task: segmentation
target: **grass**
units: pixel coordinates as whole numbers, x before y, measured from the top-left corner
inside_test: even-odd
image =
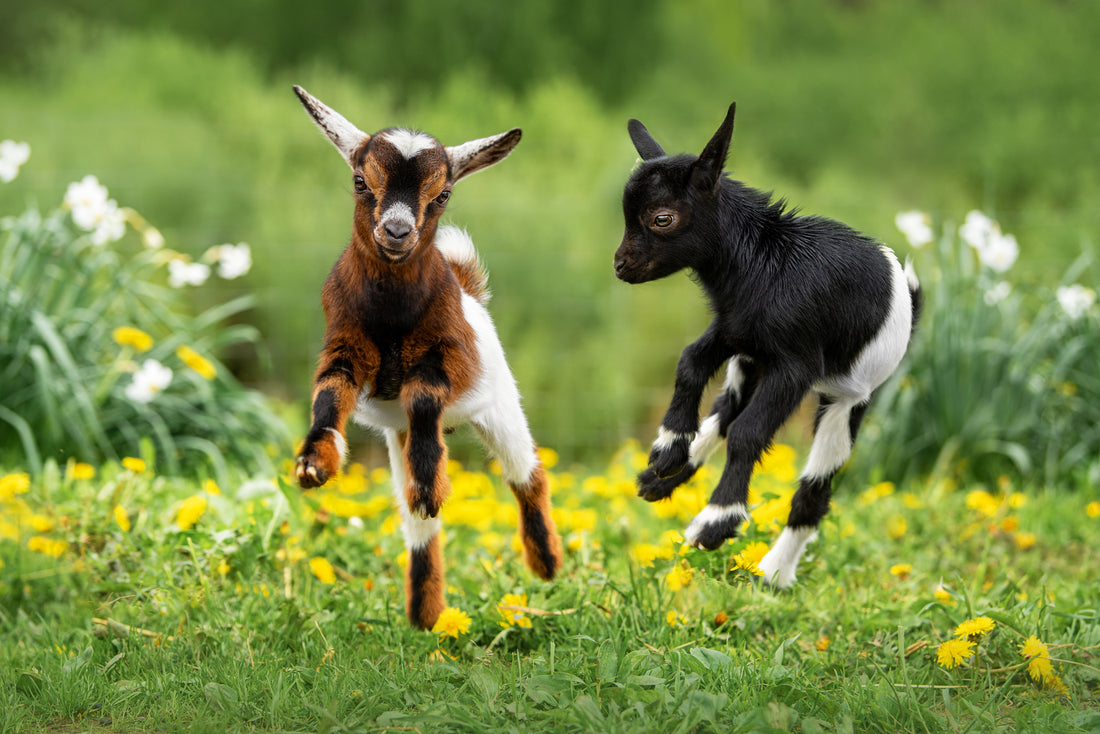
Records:
[[[514,545],[515,511],[494,471],[451,465],[454,495],[445,508],[448,603],[470,617],[470,627],[452,637],[411,630],[403,615],[403,545],[390,506],[387,472],[354,465],[330,488],[304,494],[271,477],[241,478],[223,486],[161,477],[141,464],[52,467],[38,477],[0,473],[0,657],[0,731],[650,731],[949,732],[1097,730],[1100,633],[1091,553],[1100,537],[1100,497],[1011,486],[955,487],[951,481],[860,487],[845,482],[791,592],[769,592],[738,564],[774,536],[794,485],[796,452],[781,444],[764,460],[753,480],[754,515],[743,537],[711,555],[680,546],[678,531],[702,504],[718,469],[711,466],[669,502],[650,506],[633,497],[633,474],[645,455],[629,444],[600,469],[552,466],[557,520],[569,550],[562,574],[554,584],[537,580],[524,568]],[[974,655],[950,670],[937,663],[937,649],[964,619],[991,619],[993,630],[975,638]],[[1036,681],[1028,672],[1040,664],[1020,653],[1031,635],[1048,647],[1049,675]]]

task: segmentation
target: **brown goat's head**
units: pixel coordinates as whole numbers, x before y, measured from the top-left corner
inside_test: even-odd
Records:
[[[424,133],[392,127],[369,136],[302,88],[295,85],[295,92],[320,129],[328,136],[352,169],[356,203],[355,228],[362,241],[382,260],[394,264],[402,263],[431,247],[438,222],[456,181],[505,158],[522,138],[519,129],[449,147]]]

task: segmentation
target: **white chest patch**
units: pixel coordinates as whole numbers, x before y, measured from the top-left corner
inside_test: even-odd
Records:
[[[384,134],[384,139],[396,148],[406,160],[411,159],[424,150],[434,148],[437,144],[434,138],[424,133],[401,129],[390,131]]]

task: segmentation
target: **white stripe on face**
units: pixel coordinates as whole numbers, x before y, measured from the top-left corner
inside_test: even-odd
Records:
[[[381,223],[394,222],[403,222],[410,226],[410,228],[415,228],[416,224],[415,216],[411,208],[403,202],[395,202],[388,207],[383,213],[381,219]]]
[[[424,133],[401,129],[385,132],[383,138],[397,149],[405,159],[410,160],[423,150],[434,148],[437,144],[434,138]]]

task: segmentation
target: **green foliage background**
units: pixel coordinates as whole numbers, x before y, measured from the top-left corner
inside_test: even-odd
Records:
[[[33,156],[14,185],[0,186],[0,212],[17,213],[28,202],[52,208],[69,182],[94,172],[122,205],[132,206],[163,231],[171,248],[196,254],[219,242],[249,241],[256,261],[251,278],[205,296],[221,302],[246,290],[258,294],[254,321],[266,337],[275,371],[260,370],[251,351],[222,355],[236,372],[305,408],[322,329],[318,288],[348,238],[350,210],[346,167],[300,111],[289,85],[300,83],[368,131],[399,124],[427,130],[448,144],[522,126],[525,140],[505,164],[461,184],[448,216],[469,229],[490,272],[494,314],[538,439],[572,457],[605,451],[626,435],[645,436],[663,408],[679,350],[703,328],[708,313],[686,277],[633,288],[614,280],[609,263],[621,233],[620,192],[635,155],[624,131],[627,117],[641,117],[669,150],[700,150],[731,98],[740,105],[730,167],[736,177],[787,198],[807,212],[831,215],[905,250],[892,222],[898,209],[923,208],[942,221],[981,207],[1019,238],[1023,255],[1012,278],[1053,282],[1095,237],[1100,189],[1100,98],[1094,92],[1100,5],[1056,2],[892,3],[880,1],[771,3],[647,0],[617,11],[577,0],[501,7],[487,0],[459,2],[271,3],[48,0],[11,5],[0,28],[0,136],[30,142]]]

